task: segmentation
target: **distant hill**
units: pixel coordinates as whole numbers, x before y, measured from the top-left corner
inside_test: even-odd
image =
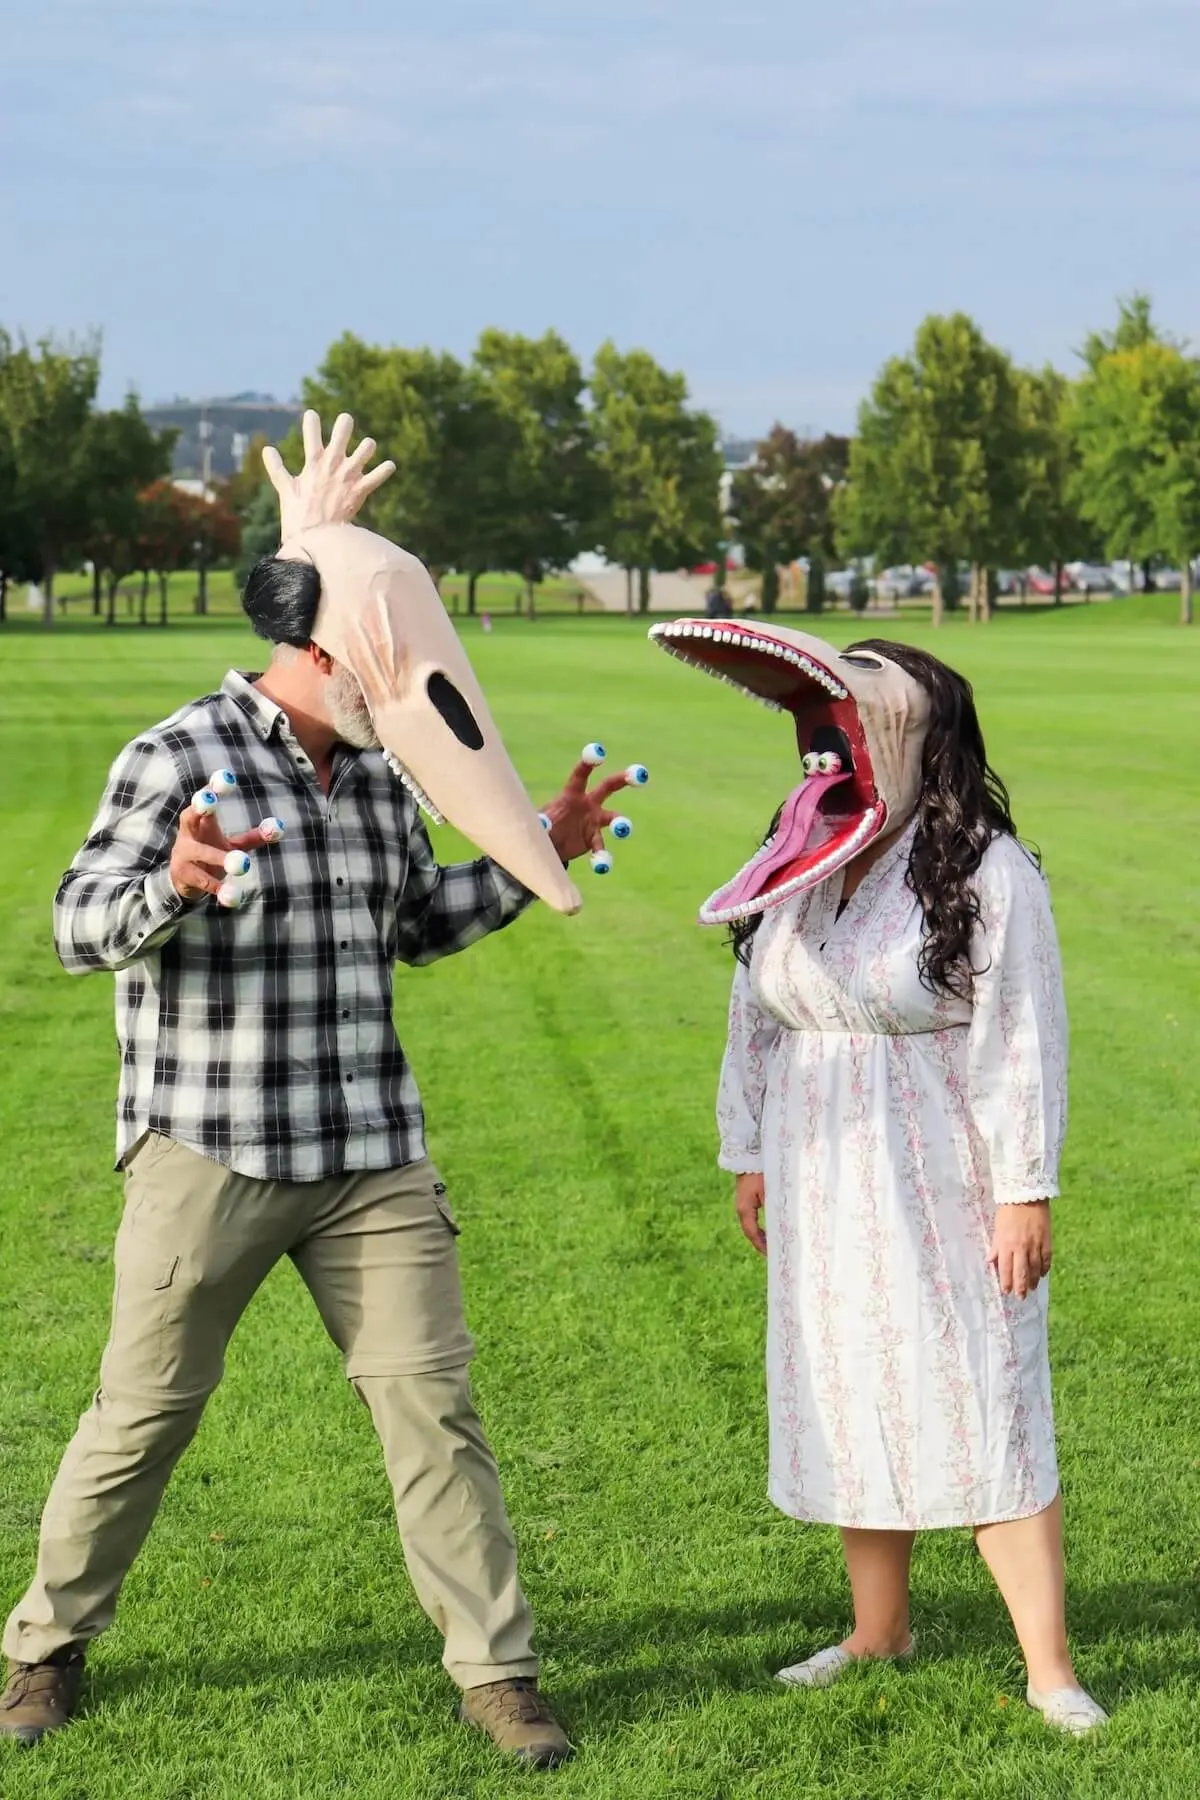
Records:
[[[202,420],[211,426],[211,474],[218,478],[230,476],[240,468],[252,437],[261,433],[273,444],[282,440],[299,420],[301,410],[298,404],[278,402],[272,396],[250,393],[202,402],[181,399],[143,409],[145,416],[156,429],[175,428],[180,434],[176,443],[172,473],[177,477],[200,477],[203,466]]]

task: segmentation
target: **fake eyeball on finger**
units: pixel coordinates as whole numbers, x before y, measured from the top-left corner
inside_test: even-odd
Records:
[[[609,852],[603,850],[591,853],[590,862],[593,873],[597,875],[607,875],[611,870],[613,865],[612,858]]]
[[[236,774],[227,769],[219,769],[210,776],[208,786],[210,790],[216,792],[218,796],[224,797],[233,791],[238,785]]]
[[[225,857],[223,866],[225,874],[232,879],[241,879],[249,874],[251,866],[251,857],[244,851],[234,849],[228,852]]]
[[[586,764],[594,767],[604,762],[607,756],[607,752],[603,744],[594,741],[584,746],[580,759]]]
[[[643,765],[634,763],[625,770],[625,778],[628,784],[639,786],[646,785],[650,778],[648,769]]]
[[[226,910],[238,910],[243,904],[246,897],[245,890],[241,884],[228,878],[221,884],[216,896],[218,904]]]
[[[633,823],[628,817],[621,815],[613,819],[610,826],[611,833],[616,838],[620,840],[628,839],[633,834]]]
[[[836,774],[842,772],[842,764],[841,757],[835,752],[828,751],[820,754],[818,758],[818,771],[822,774]]]
[[[539,821],[545,831],[550,831],[552,822],[546,813],[542,812],[538,814]]]
[[[219,794],[210,788],[204,788],[196,792],[192,797],[191,806],[194,811],[202,816],[206,816],[215,812],[219,804]]]
[[[277,817],[268,817],[261,820],[258,829],[264,842],[270,844],[278,842],[284,834],[286,829],[285,822]]]

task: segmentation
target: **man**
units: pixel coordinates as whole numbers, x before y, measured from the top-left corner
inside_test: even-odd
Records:
[[[77,1705],[86,1645],[112,1621],[120,1588],[222,1372],[226,1346],[241,1314],[275,1261],[292,1256],[381,1439],[408,1568],[420,1601],[445,1638],[444,1666],[463,1691],[461,1716],[518,1759],[544,1767],[564,1760],[570,1746],[538,1689],[532,1630],[494,1460],[471,1401],[452,1208],[426,1152],[420,1098],[392,1026],[393,963],[425,964],[511,923],[540,891],[563,911],[579,903],[563,866],[602,844],[606,800],[624,776],[589,787],[582,764],[541,825],[517,786],[458,643],[424,571],[402,552],[347,522],[392,466],[365,473],[373,443],[346,457],[352,422],[340,418],[325,449],[315,415],[307,416],[305,470],[293,481],[273,454],[267,465],[283,500],[285,551],[255,569],[244,602],[257,631],[277,645],[265,675],[228,674],[220,690],[139,736],[117,758],[92,831],[60,886],[55,905],[55,946],[68,971],[115,970],[122,1060],[117,1154],[128,1194],[117,1242],[114,1314],[95,1398],[65,1456],[45,1507],[36,1577],[6,1625],[9,1679],[0,1703],[0,1733],[28,1745],[67,1723]],[[524,882],[489,858],[440,869],[409,789],[434,789],[458,756],[455,821],[482,841],[494,830]],[[237,774],[234,801],[286,822],[278,843],[270,824],[228,834],[188,801],[218,767]],[[406,702],[375,688],[313,637],[320,608],[320,635],[370,662],[385,652],[397,693],[417,664],[428,672]],[[232,896],[227,884],[236,851],[250,852],[255,872]],[[406,768],[384,762],[377,728],[387,743],[417,743]],[[405,656],[379,638],[392,621],[408,634]],[[350,576],[367,557],[361,609]]]

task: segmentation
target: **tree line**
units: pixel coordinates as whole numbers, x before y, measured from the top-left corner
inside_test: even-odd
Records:
[[[1158,328],[1146,298],[1122,303],[1115,329],[1088,337],[1077,376],[1019,367],[964,314],[925,319],[909,352],[886,363],[860,410],[856,436],[805,439],[777,424],[733,480],[726,514],[720,504],[723,464],[715,421],[691,404],[686,381],[643,352],[604,344],[588,369],[555,331],[536,338],[486,329],[467,361],[427,349],[375,346],[347,333],[334,343],[301,397],[327,420],[344,410],[368,426],[398,470],[372,501],[367,523],[414,551],[439,578],[452,570],[466,578],[469,612],[483,573],[519,572],[532,610],[541,578],[592,550],[625,569],[630,610],[648,607],[651,571],[723,562],[731,539],[761,576],[764,611],[779,604],[781,568],[807,558],[806,606],[822,608],[825,572],[833,557],[934,568],[934,619],[964,600],[974,619],[990,616],[1000,570],[1064,564],[1104,556],[1150,567],[1163,558],[1182,568],[1184,618],[1191,619],[1191,565],[1200,548],[1200,361]],[[141,621],[156,576],[163,623],[170,572],[199,570],[198,610],[205,610],[205,571],[231,562],[240,573],[278,543],[278,510],[254,442],[244,468],[209,497],[189,495],[169,480],[174,433],[151,429],[132,394],[119,410],[98,408],[99,344],[16,341],[0,328],[0,621],[10,580],[40,583],[51,623],[57,574],[91,564],[94,612],[112,622],[121,581],[141,574]]]
[[[1155,563],[1171,562],[1182,571],[1182,618],[1191,623],[1193,564],[1200,551],[1200,360],[1159,330],[1144,295],[1121,304],[1115,329],[1091,334],[1080,351],[1080,371],[1073,381],[1053,368],[1020,368],[965,315],[931,316],[918,329],[912,350],[887,362],[860,409],[856,437],[805,441],[778,424],[731,486],[732,518],[750,564],[763,572],[763,608],[777,604],[779,566],[808,558],[807,606],[821,610],[825,565],[833,555],[937,570],[933,591],[934,622],[963,598],[973,619],[987,619],[994,605],[999,571],[1038,564],[1055,570],[1056,594],[1061,594],[1063,565],[1106,558],[1144,566],[1149,586]],[[965,594],[960,594],[959,569],[969,567]]]

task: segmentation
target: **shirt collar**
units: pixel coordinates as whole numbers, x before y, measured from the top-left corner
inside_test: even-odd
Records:
[[[256,732],[266,742],[287,723],[285,711],[253,685],[260,678],[256,674],[230,670],[222,681],[221,692],[245,713]]]

